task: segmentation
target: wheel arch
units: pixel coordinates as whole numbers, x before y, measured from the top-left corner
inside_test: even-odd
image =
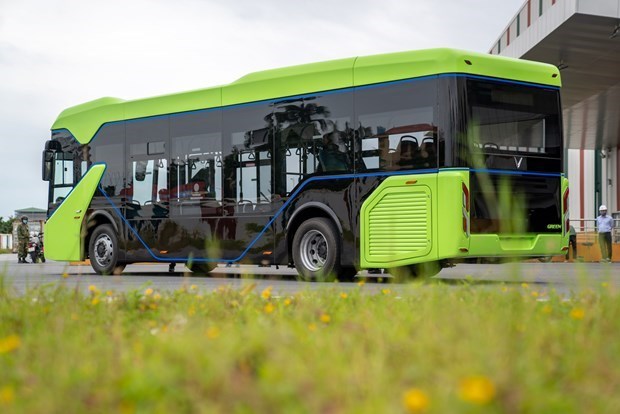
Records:
[[[286,226],[286,242],[289,261],[292,262],[292,246],[294,235],[301,224],[306,220],[317,217],[322,217],[330,220],[335,226],[341,238],[343,234],[343,230],[340,221],[334,211],[330,207],[323,203],[319,202],[308,202],[296,210],[289,219]]]
[[[113,229],[116,233],[120,240],[120,234],[118,225],[111,213],[105,210],[95,210],[90,214],[88,218],[85,222],[85,226],[83,228],[83,238],[84,242],[82,250],[82,257],[87,258],[90,241],[93,231],[99,226],[105,224],[111,225]]]

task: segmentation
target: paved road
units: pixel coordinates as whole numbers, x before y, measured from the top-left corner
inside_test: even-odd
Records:
[[[357,283],[306,283],[295,280],[295,270],[285,268],[261,268],[253,266],[221,267],[216,268],[209,277],[195,277],[183,267],[178,264],[176,273],[168,273],[168,265],[150,264],[129,265],[122,276],[97,276],[90,266],[74,266],[63,263],[50,262],[43,264],[17,264],[16,255],[0,255],[0,275],[4,275],[5,281],[19,292],[23,292],[29,288],[44,285],[64,285],[70,287],[78,286],[86,291],[91,283],[104,290],[124,291],[144,288],[148,286],[162,290],[173,290],[190,285],[196,285],[199,289],[207,291],[216,289],[223,285],[235,287],[241,286],[250,278],[256,283],[258,291],[272,285],[275,293],[286,295],[309,289],[334,288],[341,290],[357,289]],[[485,265],[463,264],[447,269],[442,270],[438,277],[443,281],[458,286],[463,281],[469,281],[474,286],[481,288],[499,288],[505,283],[519,284],[525,282],[536,285],[541,290],[555,289],[566,294],[578,289],[599,287],[603,283],[620,288],[620,264],[578,263],[512,263],[497,265]],[[368,277],[365,288],[370,292],[378,292],[387,286],[373,277]],[[389,288],[394,291],[405,291],[411,287],[407,285],[390,284]],[[369,276],[366,272],[361,272],[357,278]]]

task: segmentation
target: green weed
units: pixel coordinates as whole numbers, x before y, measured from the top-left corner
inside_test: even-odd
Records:
[[[616,291],[606,286],[576,293],[569,299],[531,285],[501,285],[490,287],[436,285],[414,285],[398,296],[388,288],[372,295],[363,284],[351,292],[336,287],[278,298],[270,288],[259,292],[251,282],[240,289],[222,288],[208,293],[193,286],[173,292],[151,288],[127,293],[105,292],[92,285],[87,293],[60,287],[39,287],[19,296],[0,280],[0,413],[84,412],[325,413],[472,412],[507,413],[528,412],[620,412],[620,340],[620,302]]]

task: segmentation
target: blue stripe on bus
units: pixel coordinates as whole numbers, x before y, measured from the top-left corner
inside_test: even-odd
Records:
[[[233,259],[213,258],[192,258],[192,262],[200,263],[211,262],[233,263],[242,260],[248,252],[290,204],[307,184],[311,182],[339,179],[350,179],[376,177],[384,177],[405,175],[438,173],[440,169],[424,169],[420,170],[410,170],[394,172],[385,172],[354,174],[347,174],[327,176],[312,177],[301,183],[253,240],[249,244],[243,252],[238,257]],[[145,242],[114,203],[100,185],[100,190],[112,206],[122,220],[155,260],[165,262],[186,262],[190,260],[189,258],[183,258],[163,257],[157,256]],[[492,170],[459,168],[447,168],[442,171],[458,171],[487,172],[495,174],[514,175],[546,176],[561,177],[561,174],[510,171],[506,170]],[[220,218],[219,215],[213,218]]]

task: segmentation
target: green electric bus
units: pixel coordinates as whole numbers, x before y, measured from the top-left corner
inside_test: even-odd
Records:
[[[129,101],[105,97],[64,110],[55,121],[43,154],[43,179],[49,182],[48,218],[45,228],[47,257],[59,261],[89,260],[98,274],[120,273],[127,263],[144,262],[182,263],[197,273],[206,273],[219,264],[241,263],[294,266],[304,280],[350,279],[362,268],[387,268],[392,274],[429,275],[452,263],[487,258],[562,255],[567,245],[568,183],[562,171],[563,160],[559,69],[546,64],[449,49],[434,49],[344,59],[252,73],[228,85],[163,96]]]

